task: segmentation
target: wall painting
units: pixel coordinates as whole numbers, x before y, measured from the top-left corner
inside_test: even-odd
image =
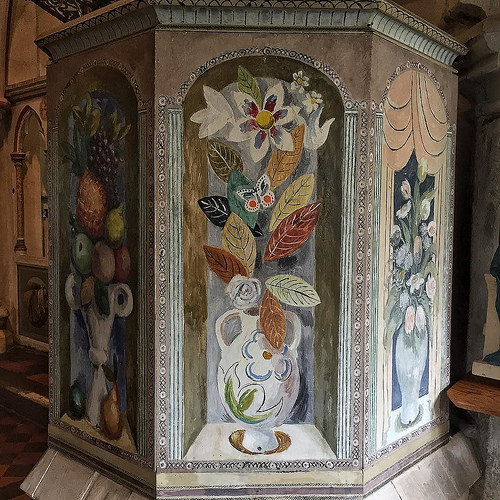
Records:
[[[335,436],[321,426],[325,415],[325,401],[338,387],[325,384],[337,369],[335,361],[338,334],[339,270],[340,237],[342,104],[338,93],[324,77],[312,68],[287,60],[268,61],[264,58],[246,58],[217,67],[188,97],[185,110],[186,130],[185,224],[189,226],[186,257],[193,256],[184,272],[187,282],[197,268],[202,278],[195,274],[198,287],[205,284],[206,290],[199,298],[205,311],[198,327],[206,328],[206,373],[199,379],[204,381],[207,423],[187,453],[186,458],[212,458],[218,453],[226,458],[265,455],[279,459],[305,455],[332,458]],[[206,444],[210,435],[221,435],[215,450]],[[331,354],[325,362],[314,353],[322,345],[328,345],[319,356]],[[190,306],[186,313],[188,330],[194,319]],[[189,169],[196,169],[196,187],[191,183]],[[188,282],[184,295],[192,298]],[[186,185],[193,185],[194,191],[187,192]]]
[[[378,445],[389,443],[438,416],[440,412],[438,401],[441,383],[442,347],[446,335],[442,320],[446,313],[442,294],[446,285],[443,244],[445,231],[444,216],[447,209],[445,175],[447,170],[448,122],[443,100],[433,81],[427,74],[414,70],[404,72],[393,81],[384,104],[383,129],[384,137],[382,158],[381,245],[380,267],[382,276],[380,283],[379,316],[379,354],[383,357],[379,368],[379,394],[378,415],[383,425],[379,425]]]

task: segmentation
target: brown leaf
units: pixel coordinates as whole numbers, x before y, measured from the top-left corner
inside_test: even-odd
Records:
[[[277,349],[282,349],[286,335],[286,319],[285,314],[278,300],[269,290],[266,290],[262,302],[260,310],[260,324],[266,338],[273,347]]]
[[[269,176],[271,184],[271,189],[273,190],[287,179],[295,169],[301,157],[305,130],[305,125],[303,124],[294,129],[291,133],[293,144],[293,151],[285,151],[278,149],[274,150],[269,162],[267,170],[267,175]]]
[[[222,248],[226,250],[236,257],[244,266],[247,271],[249,278],[253,275],[256,257],[256,244],[255,239],[245,222],[235,213],[231,213],[227,220],[222,233]]]
[[[218,248],[204,245],[203,248],[210,269],[221,279],[228,284],[234,276],[237,275],[247,276],[247,272],[244,265],[234,256],[225,250]]]
[[[281,221],[274,231],[267,245],[264,256],[264,261],[272,261],[290,255],[306,241],[314,229],[316,225],[319,215],[320,203],[313,203],[297,210]]]
[[[232,170],[243,171],[243,163],[241,158],[237,151],[225,144],[217,141],[208,141],[208,158],[210,166],[220,179],[227,183]]]

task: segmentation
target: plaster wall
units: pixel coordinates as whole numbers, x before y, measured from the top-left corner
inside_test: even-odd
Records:
[[[45,76],[48,59],[47,55],[40,51],[33,42],[37,38],[44,32],[58,27],[62,24],[33,3],[20,0],[14,0],[11,5],[11,9],[9,23],[8,42],[7,85],[11,85]]]

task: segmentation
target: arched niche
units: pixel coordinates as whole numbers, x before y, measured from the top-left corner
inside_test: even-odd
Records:
[[[57,150],[52,181],[55,228],[52,250],[57,256],[54,266],[55,283],[54,328],[58,337],[56,360],[60,377],[55,383],[59,390],[52,409],[60,426],[71,428],[78,437],[134,458],[143,453],[145,408],[137,404],[146,387],[139,387],[140,367],[146,360],[138,358],[138,346],[142,343],[140,311],[144,304],[143,273],[141,250],[141,222],[143,218],[140,208],[143,181],[139,164],[138,127],[138,101],[132,85],[122,72],[111,67],[94,66],[73,78],[65,90],[57,113],[57,131],[52,134]]]
[[[287,451],[264,456],[271,461],[295,458],[334,458],[338,445],[337,421],[339,388],[338,367],[341,309],[341,264],[344,221],[348,214],[343,214],[344,150],[344,107],[340,93],[327,76],[302,62],[283,57],[267,56],[236,58],[213,67],[194,82],[186,96],[182,111],[184,168],[182,176],[182,246],[180,258],[183,263],[182,283],[184,302],[181,307],[184,329],[178,342],[182,345],[183,359],[170,373],[170,377],[181,380],[182,388],[170,402],[176,434],[171,437],[170,457],[193,460],[232,459],[241,454],[229,445],[229,435],[242,423],[230,415],[220,387],[221,349],[217,340],[216,328],[221,319],[233,306],[228,295],[228,283],[234,275],[214,272],[214,254],[224,257],[223,249],[244,262],[241,272],[258,280],[261,291],[254,306],[262,311],[267,281],[280,274],[299,277],[316,289],[321,304],[298,307],[281,295],[279,303],[286,316],[285,345],[293,343],[290,332],[289,314],[294,313],[299,320],[302,338],[297,351],[300,380],[297,398],[283,424],[293,444]],[[272,222],[273,210],[282,203],[284,191],[301,182],[311,182],[310,193],[297,204],[298,209],[321,203],[316,226],[304,243],[283,257],[266,255],[266,246],[278,226]],[[254,195],[256,182],[268,173],[274,203],[268,208],[254,212],[246,210],[240,189],[248,188]],[[259,128],[253,121],[245,130],[243,108],[248,109],[248,118],[256,119],[274,90],[275,104],[295,122],[278,130],[278,116],[274,115],[276,131],[268,123]],[[253,249],[248,254],[231,246],[229,233],[235,221],[244,239]],[[280,132],[292,134],[295,151],[283,156],[278,145]],[[227,333],[228,344],[247,333],[243,324],[246,320],[240,316],[233,331]],[[239,131],[252,129],[254,133],[247,141],[232,135],[235,126]],[[278,173],[270,166],[278,157],[284,169]],[[251,147],[259,142],[266,151]],[[262,192],[256,202],[265,203]],[[272,113],[281,112],[270,103]],[[315,94],[319,102],[310,101]],[[249,110],[256,102],[258,109]]]
[[[25,106],[20,114],[15,127],[14,144],[14,150],[11,156],[16,172],[16,217],[17,239],[15,248],[16,252],[27,253],[29,257],[38,258],[47,258],[48,233],[46,149],[46,140],[43,125],[39,116],[31,106]]]
[[[450,157],[452,133],[444,98],[434,77],[423,68],[409,67],[394,73],[383,102],[383,113],[381,117],[381,183],[379,269],[378,323],[377,354],[379,360],[377,374],[377,421],[377,449],[391,444],[415,429],[431,423],[439,423],[445,411],[441,395],[448,382],[449,372],[449,254],[450,197],[452,188]]]

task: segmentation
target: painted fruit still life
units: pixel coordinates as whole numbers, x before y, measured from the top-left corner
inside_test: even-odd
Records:
[[[268,454],[282,452],[291,445],[291,437],[277,428],[287,421],[296,403],[301,383],[299,347],[303,336],[303,325],[296,308],[313,308],[322,302],[310,279],[314,276],[314,232],[321,213],[321,201],[316,200],[317,150],[325,143],[334,117],[320,122],[324,106],[322,95],[312,89],[312,82],[303,70],[292,73],[288,81],[276,78],[254,77],[249,69],[239,65],[234,82],[219,90],[204,85],[203,91],[206,107],[195,112],[189,119],[199,125],[200,146],[206,148],[206,160],[209,166],[209,195],[197,200],[208,225],[208,241],[202,246],[208,267],[213,277],[225,283],[225,311],[215,319],[215,334],[220,351],[217,379],[218,393],[227,418],[243,426],[227,437],[233,447],[246,454]],[[218,294],[208,291],[208,306],[222,300]],[[234,321],[238,324],[238,334],[234,336]]]
[[[69,218],[70,270],[65,286],[66,300],[72,312],[71,327],[73,338],[71,375],[72,379],[69,394],[69,415],[72,424],[78,426],[104,440],[119,441],[121,446],[134,452],[135,446],[127,420],[126,409],[126,388],[124,384],[126,332],[125,320],[133,311],[133,295],[128,282],[131,270],[131,257],[127,244],[127,215],[124,176],[126,139],[132,126],[126,122],[121,105],[106,91],[94,91],[87,94],[72,106],[68,129],[68,141],[61,143],[64,159],[71,169]]]

